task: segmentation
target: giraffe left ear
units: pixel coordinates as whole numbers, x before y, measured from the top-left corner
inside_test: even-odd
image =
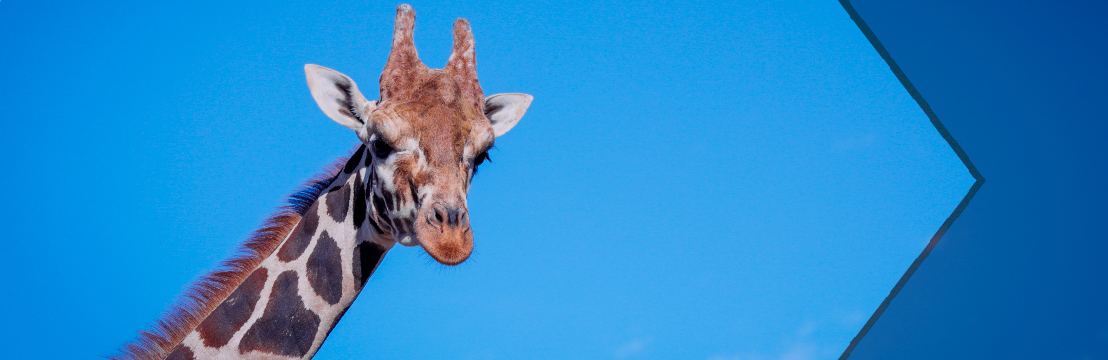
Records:
[[[343,74],[328,68],[312,64],[306,64],[305,69],[308,85],[312,95],[317,104],[326,115],[336,122],[356,132],[358,136],[363,142],[367,142],[372,125],[368,115],[376,108],[376,102],[369,101],[361,94],[353,80]]]
[[[533,96],[527,94],[517,93],[503,93],[491,95],[485,99],[484,113],[491,123],[495,134],[498,137],[504,134],[514,127],[523,116],[533,100]]]

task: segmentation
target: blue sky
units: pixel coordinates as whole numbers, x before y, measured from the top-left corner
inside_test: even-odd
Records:
[[[525,92],[537,98],[522,122],[498,142],[469,197],[477,252],[465,265],[446,269],[414,247],[392,250],[317,358],[598,359],[836,359],[973,184],[972,177],[837,1],[714,4],[598,2],[586,5],[534,2],[522,4],[412,3],[417,12],[416,43],[425,64],[441,68],[449,54],[451,21],[459,16],[471,20],[477,44],[479,78],[486,93]],[[303,181],[356,145],[354,134],[325,118],[311,99],[304,82],[303,63],[316,63],[347,73],[371,96],[387,55],[396,3],[284,2],[228,5],[216,2],[83,4],[3,1],[0,12],[0,113],[5,120],[0,166],[17,175],[2,178],[12,205],[2,211],[13,269],[0,277],[18,296],[3,296],[4,336],[25,345],[15,357],[86,358],[107,355],[153,321],[185,285],[224,258]],[[73,340],[59,344],[49,340],[59,335]]]

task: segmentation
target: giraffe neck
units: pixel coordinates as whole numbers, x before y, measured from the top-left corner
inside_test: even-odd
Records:
[[[172,350],[166,359],[307,359],[312,357],[351,304],[394,241],[381,232],[377,224],[367,217],[367,191],[372,195],[373,166],[367,166],[370,156],[362,145],[332,182],[307,209],[299,222],[271,255],[266,258],[241,284]]]

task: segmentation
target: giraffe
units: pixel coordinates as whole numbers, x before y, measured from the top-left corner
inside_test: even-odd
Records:
[[[464,262],[472,252],[473,238],[465,199],[478,166],[488,159],[488,151],[495,139],[516,125],[534,97],[516,92],[485,97],[477,79],[473,36],[468,21],[460,18],[454,23],[452,52],[444,69],[429,69],[418,58],[413,39],[415,12],[408,4],[397,8],[391,51],[380,80],[380,100],[368,101],[350,78],[334,70],[311,64],[304,66],[311,95],[326,116],[355,132],[361,143],[351,157],[309,183],[305,189],[291,197],[289,207],[276,215],[244,245],[243,254],[223,263],[223,268],[203,277],[166,316],[114,359],[311,359],[393,245],[420,246],[436,261],[451,266]]]

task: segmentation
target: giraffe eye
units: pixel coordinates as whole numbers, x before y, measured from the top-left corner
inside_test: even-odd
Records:
[[[475,174],[477,170],[477,167],[483,163],[483,162],[487,161],[491,162],[491,159],[488,154],[487,151],[485,151],[478,155],[474,158],[474,166],[473,164],[474,169],[473,169]]]
[[[374,153],[376,157],[383,159],[387,157],[394,149],[384,141],[379,139],[374,141],[371,145]]]

